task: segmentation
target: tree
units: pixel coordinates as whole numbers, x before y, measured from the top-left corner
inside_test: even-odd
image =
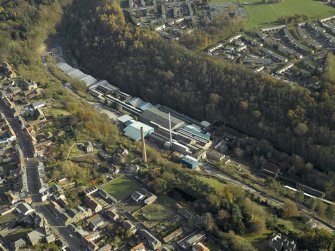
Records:
[[[283,208],[283,214],[284,216],[289,218],[290,217],[294,217],[298,215],[298,208],[295,202],[292,201],[287,199],[288,200],[285,200],[284,204],[282,210]]]
[[[260,234],[264,232],[266,229],[266,225],[264,220],[262,219],[257,219],[253,222],[252,227],[252,231],[256,233],[256,234]]]
[[[295,194],[295,198],[296,200],[299,204],[303,203],[304,199],[304,194],[302,190],[298,190]]]
[[[294,131],[297,135],[301,136],[305,135],[308,131],[308,126],[304,123],[299,123],[294,129]]]
[[[203,220],[204,226],[207,229],[205,230],[212,232],[215,228],[216,230],[216,226],[215,221],[211,213],[206,213]]]
[[[327,209],[326,207],[325,215],[330,222],[334,222],[335,220],[335,206],[333,205],[328,205]]]

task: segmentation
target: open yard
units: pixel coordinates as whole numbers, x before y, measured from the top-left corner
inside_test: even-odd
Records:
[[[13,242],[17,240],[26,236],[27,234],[28,233],[32,231],[34,229],[30,228],[21,228],[19,229],[18,229],[14,231],[6,236],[5,237],[4,239],[8,242]]]
[[[151,228],[162,222],[169,218],[175,214],[175,208],[174,210],[175,201],[166,196],[163,196],[154,203],[150,205],[148,205],[137,211],[134,215],[134,217],[143,222],[146,227]]]
[[[331,16],[335,14],[335,8],[327,5],[324,2],[316,0],[283,0],[279,3],[267,4],[268,3],[263,4],[261,0],[244,0],[239,2],[244,5],[244,7],[249,15],[249,19],[247,25],[248,29],[260,28],[265,26],[276,25],[279,18],[284,16],[305,15],[311,19],[315,19],[327,17]],[[237,0],[211,0],[210,3],[231,2],[237,2]]]
[[[0,217],[0,224],[4,224],[9,222],[14,219],[18,217],[13,213],[9,213],[7,214],[6,214]]]
[[[114,197],[119,200],[122,200],[126,198],[131,195],[131,193],[141,187],[136,183],[136,182],[124,175],[121,175],[110,182],[106,183],[103,187],[104,190]]]

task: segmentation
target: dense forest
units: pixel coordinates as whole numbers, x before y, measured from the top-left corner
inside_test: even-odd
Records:
[[[142,28],[136,28],[127,24],[118,3],[111,1],[92,1],[84,0],[75,2],[69,10],[65,26],[75,54],[83,66],[99,77],[107,79],[124,90],[132,94],[155,103],[163,103],[198,118],[212,121],[224,121],[229,125],[257,138],[264,138],[277,148],[289,153],[302,156],[303,160],[312,163],[320,169],[326,171],[334,170],[335,160],[333,156],[335,149],[335,89],[332,83],[326,82],[322,83],[321,92],[311,93],[304,88],[296,85],[290,86],[286,83],[276,80],[265,74],[254,74],[243,66],[227,64],[222,58],[210,58],[205,55],[186,50],[175,43],[163,40],[157,34]]]
[[[36,52],[40,52],[43,48],[40,48],[48,34],[55,30],[54,28],[56,21],[61,16],[63,7],[69,4],[73,0],[28,0],[0,0],[0,46],[1,50],[0,55],[0,61],[8,61],[12,63],[17,67],[21,64],[30,65],[34,62],[35,63],[40,59],[36,56]]]

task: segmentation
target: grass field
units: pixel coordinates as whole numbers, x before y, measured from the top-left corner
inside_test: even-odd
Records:
[[[327,5],[321,1],[315,0],[283,0],[279,3],[271,4],[262,4],[260,0],[244,0],[240,1],[241,4],[248,3],[251,5],[246,5],[244,6],[249,16],[249,20],[246,26],[247,29],[260,28],[262,27],[276,24],[279,18],[285,16],[293,16],[297,14],[301,15],[303,14],[307,15],[311,19],[316,19],[331,16],[335,14],[335,8]],[[236,2],[236,0],[212,0],[211,3],[228,2]]]
[[[133,216],[139,220],[144,221],[144,225],[149,228],[151,228],[155,226],[175,214],[174,205],[175,205],[175,201],[166,196],[162,196],[164,197],[159,198],[159,200],[154,203],[150,205],[148,205],[137,211]]]
[[[57,118],[55,117],[64,116],[68,116],[69,114],[69,112],[65,111],[67,110],[57,108],[53,108],[53,109],[48,110],[47,114],[51,116]]]
[[[16,215],[12,213],[7,213],[9,214],[6,214],[0,217],[0,224],[4,224],[9,222],[17,217]]]
[[[20,228],[22,229],[18,229],[11,233],[6,236],[5,237],[4,239],[8,242],[13,242],[17,240],[26,236],[27,234],[28,233],[32,231],[34,229],[30,228]]]
[[[126,176],[125,175],[121,175],[110,182],[105,184],[103,187],[103,189],[114,197],[119,200],[122,200],[126,198],[133,192],[140,187],[138,184]]]

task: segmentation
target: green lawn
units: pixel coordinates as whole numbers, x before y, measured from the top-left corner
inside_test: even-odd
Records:
[[[4,224],[9,222],[17,217],[16,215],[12,213],[9,213],[0,217],[0,224]]]
[[[121,175],[110,182],[105,184],[103,187],[103,189],[114,197],[119,200],[122,200],[126,198],[131,195],[131,193],[140,188],[140,187],[137,183],[126,176],[125,175]]]
[[[197,179],[203,183],[204,183],[215,189],[219,191],[223,189],[227,185],[223,182],[221,182],[217,180],[214,178],[213,178],[202,176],[198,175],[200,176],[197,176]]]
[[[331,16],[335,14],[335,8],[327,5],[321,1],[315,0],[283,0],[279,3],[271,4],[262,4],[260,0],[242,0],[238,2],[242,3],[240,4],[248,3],[251,5],[243,5],[249,16],[249,20],[246,26],[246,28],[250,29],[259,28],[266,26],[275,25],[279,18],[285,16],[293,16],[297,14],[301,15],[303,14],[307,15],[311,19],[315,19],[327,17]],[[213,0],[209,3],[236,2],[238,0]]]
[[[68,116],[70,113],[65,110],[66,109],[53,108],[49,110],[48,109],[47,114],[53,117],[66,116]]]
[[[148,205],[137,211],[134,215],[134,217],[141,221],[143,221],[145,226],[149,228],[151,228],[164,221],[168,218],[169,218],[175,214],[174,205],[175,207],[175,201],[166,196],[160,197],[157,201],[150,205]]]
[[[33,230],[30,228],[23,228],[19,229],[11,233],[6,236],[5,237],[4,239],[8,242],[13,242],[21,238],[25,237],[27,233],[31,232]]]

